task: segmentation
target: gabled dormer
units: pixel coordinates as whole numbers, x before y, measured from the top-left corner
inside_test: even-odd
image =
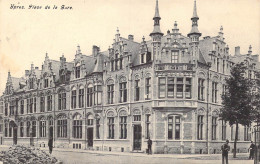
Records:
[[[152,57],[151,53],[148,48],[147,44],[145,40],[145,38],[143,35],[142,41],[140,46],[139,55],[140,53],[139,58],[140,64],[150,63],[152,61]]]

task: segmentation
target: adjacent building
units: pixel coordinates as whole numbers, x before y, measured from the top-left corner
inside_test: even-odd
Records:
[[[198,23],[199,19],[195,0],[191,24],[191,31],[186,35],[181,34],[176,21],[173,28],[164,34],[160,29],[160,20],[158,0],[157,0],[154,18],[154,28],[147,40],[143,37],[141,43],[135,41],[134,36],[130,35],[126,38],[122,37],[118,29],[112,45],[108,50],[102,52],[98,46],[93,46],[92,55],[83,55],[79,45],[73,61],[68,62],[62,54],[59,61],[50,59],[47,53],[42,68],[35,67],[32,63],[30,70],[25,70],[24,77],[14,78],[9,71],[5,90],[0,100],[0,130],[1,144],[11,145],[16,144],[32,145],[46,148],[49,138],[53,137],[55,147],[128,152],[136,151],[144,152],[147,148],[147,141],[150,137],[153,141],[152,152],[159,153],[221,153],[220,146],[227,138],[233,143],[235,136],[235,127],[230,127],[228,123],[219,119],[219,113],[221,106],[221,96],[225,90],[224,79],[229,76],[232,65],[238,62],[246,62],[249,68],[247,74],[248,78],[255,78],[255,72],[259,70],[258,55],[253,55],[251,45],[247,54],[241,54],[238,46],[234,55],[230,55],[228,46],[225,41],[222,25],[217,35],[212,37],[208,36],[202,38]],[[239,152],[246,152],[253,135],[251,127],[239,126]]]

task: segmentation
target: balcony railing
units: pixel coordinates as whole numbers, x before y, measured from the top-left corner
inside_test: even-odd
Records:
[[[162,64],[158,64],[155,66],[155,70],[158,71],[172,70],[177,71],[193,71],[194,69],[194,64],[186,63],[164,63]]]

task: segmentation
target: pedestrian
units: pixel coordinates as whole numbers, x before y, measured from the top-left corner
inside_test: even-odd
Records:
[[[147,151],[148,155],[151,154],[152,154],[152,149],[151,151],[152,145],[152,140],[150,138],[150,136],[147,143],[148,143],[148,153]]]
[[[226,140],[226,143],[221,146],[222,154],[222,164],[225,164],[225,162],[226,160],[226,164],[229,164],[228,163],[228,151],[230,151],[229,140]]]
[[[50,155],[52,153],[53,145],[53,138],[51,136],[48,142],[49,151]]]
[[[252,140],[251,143],[251,144],[249,148],[249,154],[250,152],[249,156],[249,159],[254,159],[255,145]]]

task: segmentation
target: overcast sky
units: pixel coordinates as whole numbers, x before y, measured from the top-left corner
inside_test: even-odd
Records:
[[[92,50],[92,45],[96,45],[101,47],[101,51],[105,51],[112,43],[118,26],[122,37],[126,37],[130,34],[133,34],[136,41],[140,42],[143,35],[147,40],[150,39],[149,35],[153,28],[153,20],[155,4],[155,0],[79,0],[75,1],[71,0],[0,0],[0,96],[4,90],[6,82],[8,69],[12,76],[19,77],[23,76],[25,69],[29,69],[32,62],[37,66],[41,68],[46,52],[48,52],[50,58],[58,61],[63,52],[68,61],[72,61],[74,58],[76,47],[79,44],[83,53],[89,55]],[[230,52],[233,54],[235,46],[241,46],[241,53],[247,53],[250,43],[253,48],[253,54],[260,54],[260,0],[197,0],[197,7],[199,19],[199,30],[203,36],[216,36],[221,25],[223,26],[225,40],[230,48]],[[177,21],[181,33],[186,36],[189,32],[191,28],[191,18],[193,10],[193,0],[159,0],[159,9],[161,18],[161,29],[164,33],[173,28],[174,21]],[[28,5],[37,5],[43,8],[47,5],[60,7],[61,5],[72,6],[74,10],[47,10],[43,9],[37,10],[28,9]],[[27,9],[13,10],[10,9],[11,4],[22,5]]]

